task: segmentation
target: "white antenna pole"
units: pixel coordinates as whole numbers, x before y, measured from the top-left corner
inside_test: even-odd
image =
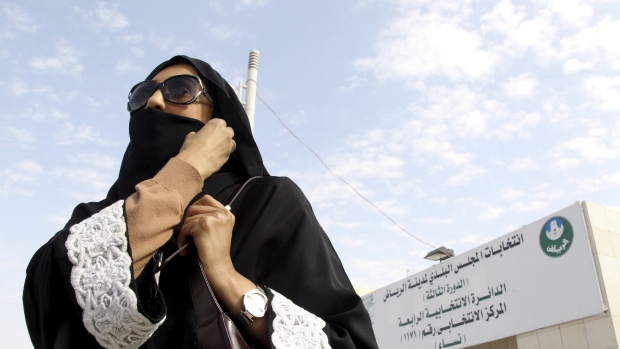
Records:
[[[250,123],[251,129],[253,132],[254,122],[254,117],[256,97],[257,81],[258,69],[259,55],[259,51],[253,48],[250,52],[247,78],[246,87],[245,109]]]

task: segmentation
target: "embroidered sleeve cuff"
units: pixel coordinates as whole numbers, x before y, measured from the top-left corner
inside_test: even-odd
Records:
[[[325,321],[313,314],[300,307],[282,295],[272,289],[266,288],[270,303],[268,314],[271,340],[272,344],[275,349],[331,349],[327,336],[323,329],[326,325]]]
[[[199,173],[194,167],[182,160],[175,157],[172,157],[162,169],[153,179],[156,182],[160,184],[169,190],[174,191],[179,193],[183,201],[182,200],[183,207],[186,207],[194,196],[196,195],[202,190],[203,182],[202,178]]]
[[[132,259],[129,254],[125,219],[123,212],[123,201],[119,201],[71,228],[65,244],[68,252],[68,258],[73,265],[71,273],[71,282],[78,303],[83,310],[83,324],[90,334],[94,336],[99,344],[105,348],[137,348],[146,341],[163,322],[165,318],[159,319],[158,323],[153,323],[138,311],[138,300],[134,289],[130,286],[132,279],[131,271]]]

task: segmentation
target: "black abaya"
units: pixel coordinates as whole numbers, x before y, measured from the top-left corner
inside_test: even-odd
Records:
[[[197,121],[161,112],[142,110],[133,113],[130,123],[130,143],[122,163],[119,178],[110,190],[106,199],[99,202],[78,205],[67,225],[35,254],[28,267],[23,299],[27,324],[35,348],[98,348],[102,347],[181,348],[195,348],[195,316],[187,281],[188,259],[177,257],[156,277],[152,272],[157,262],[154,258],[135,281],[132,273],[131,253],[124,215],[124,200],[132,193],[135,185],[154,176],[179,149],[187,132],[199,130],[202,125]],[[263,176],[249,184],[231,206],[236,218],[231,247],[231,257],[236,270],[251,281],[266,288],[270,299],[268,314],[270,335],[272,348],[377,348],[368,314],[353,288],[331,243],[317,221],[309,203],[299,188],[289,178],[269,176],[251,134],[247,117],[229,85],[207,63],[178,55],[156,68],[148,79],[167,66],[180,63],[189,63],[196,67],[214,95],[217,106],[216,117],[222,117],[235,131],[237,150],[220,171],[206,180],[202,191],[196,198],[208,193],[222,202],[235,185],[252,176]],[[106,275],[125,273],[126,286],[123,292],[97,298],[106,304],[83,304],[94,301],[90,295],[80,294],[85,278],[71,277],[83,257],[101,252],[75,238],[80,231],[96,240],[99,233],[112,236],[117,264],[120,268],[108,272],[102,267],[94,271],[103,276],[101,288],[106,288]],[[127,312],[100,315],[96,311],[106,311],[108,303],[120,304],[117,308]],[[161,248],[164,258],[177,248],[174,238]],[[116,326],[100,319],[110,319],[120,317]],[[134,299],[136,311],[127,310]]]

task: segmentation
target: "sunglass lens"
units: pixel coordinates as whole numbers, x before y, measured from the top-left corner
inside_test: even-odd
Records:
[[[148,100],[153,94],[157,87],[157,83],[151,80],[147,80],[140,83],[133,88],[129,94],[128,109],[130,112],[141,108],[145,106]]]
[[[163,90],[164,96],[168,101],[175,103],[188,103],[194,100],[198,91],[199,85],[199,81],[194,76],[174,76],[165,81]]]

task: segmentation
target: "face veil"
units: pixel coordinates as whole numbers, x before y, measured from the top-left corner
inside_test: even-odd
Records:
[[[126,198],[134,192],[135,185],[154,176],[165,165],[167,161],[178,153],[188,132],[196,132],[205,124],[196,120],[152,109],[143,108],[130,113],[129,131],[130,141],[122,161],[118,179],[111,188],[107,197],[108,204]],[[215,195],[220,188],[227,185],[232,181],[239,181],[252,176],[264,176],[268,175],[258,148],[252,135],[248,118],[234,91],[226,81],[206,62],[185,56],[177,56],[160,64],[145,79],[150,80],[163,69],[176,64],[188,64],[196,68],[211,94],[215,105],[213,118],[222,118],[235,132],[236,150],[219,172],[206,179],[203,194]]]

